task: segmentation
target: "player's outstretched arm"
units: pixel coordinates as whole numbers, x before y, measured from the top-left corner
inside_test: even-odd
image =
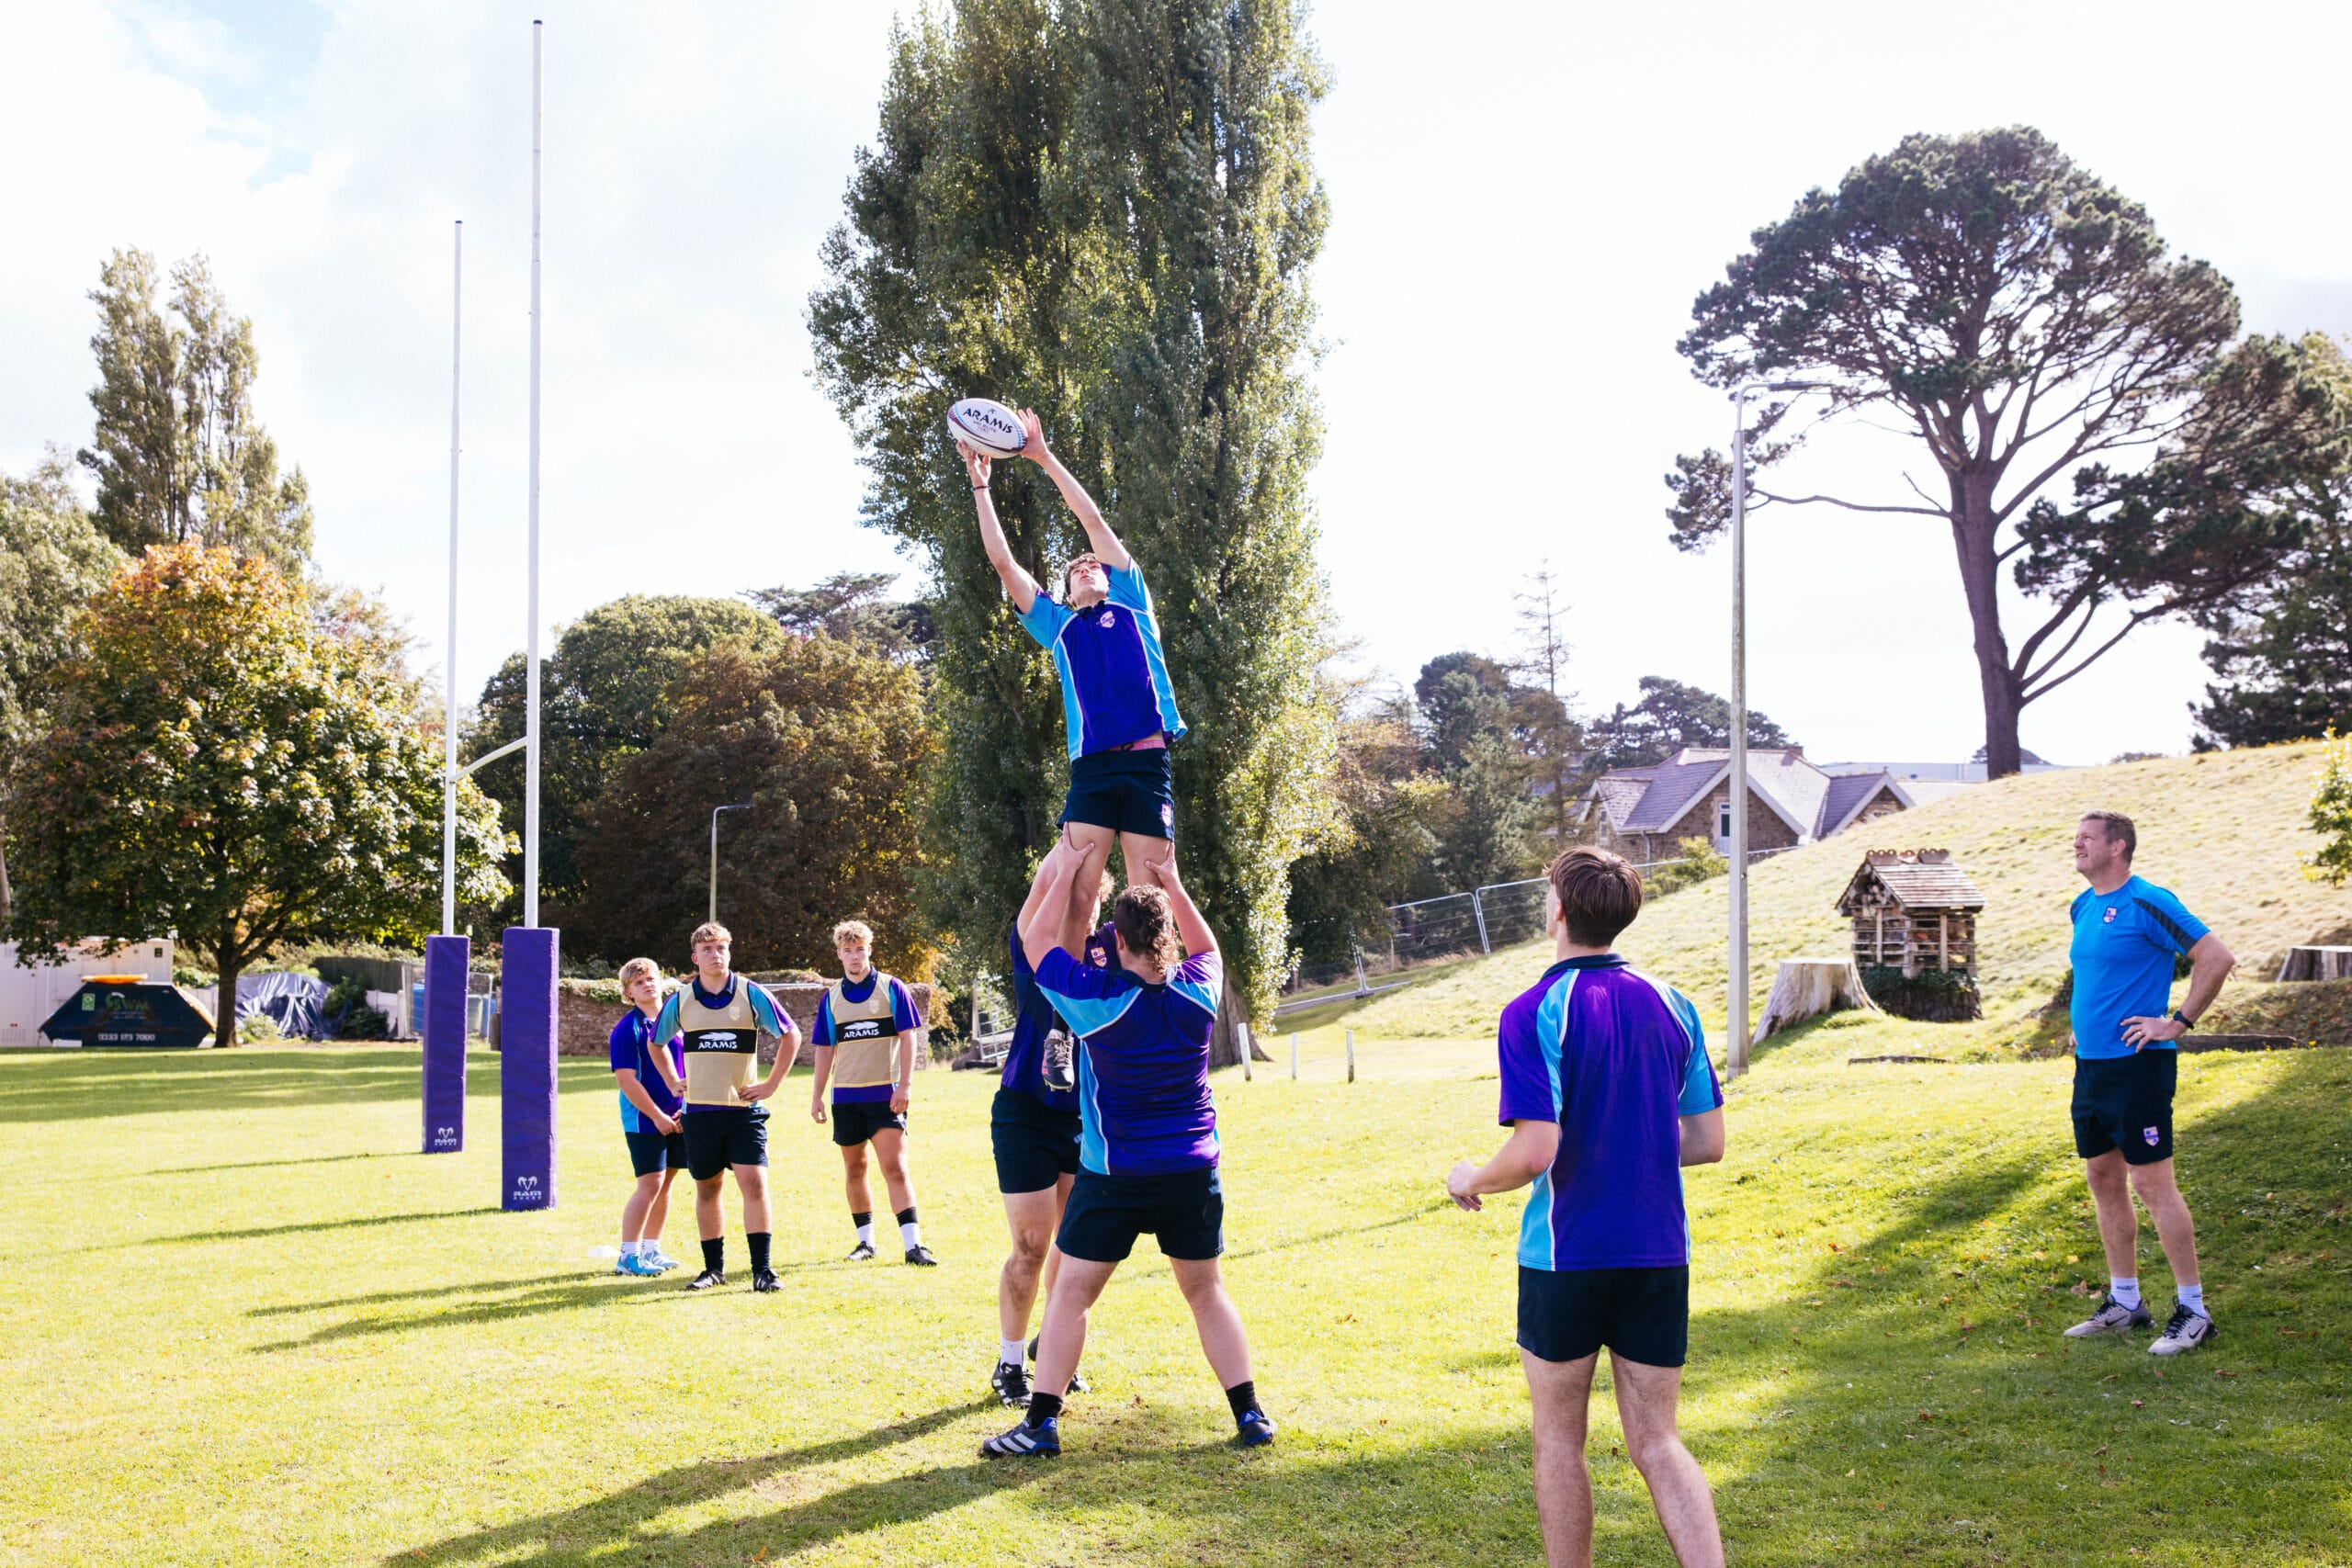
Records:
[[[1034,912],[1027,914],[1022,933],[1024,953],[1033,969],[1043,964],[1047,955],[1058,949],[1060,930],[1059,911],[1067,907],[1072,886],[1079,876],[1097,874],[1100,846],[1090,841],[1083,849],[1073,848],[1067,837],[1058,839],[1041,865],[1036,882],[1043,897],[1033,897]]]
[[[1176,865],[1172,841],[1166,841],[1165,856],[1158,860],[1147,860],[1145,863],[1168,896],[1188,957],[1219,952],[1214,933],[1182,884]]]
[[[957,446],[967,464],[986,551],[1018,614],[1027,615],[1040,593],[1039,584],[1013,557],[994,508],[989,488],[992,460],[959,440]]]
[[[1022,456],[1028,457],[1046,471],[1085,531],[1093,552],[1110,569],[1124,570],[1133,568],[1133,558],[1107,522],[1089,492],[1051,450],[1043,433],[1041,422],[1033,411],[1023,410],[1018,414],[1026,437]]]

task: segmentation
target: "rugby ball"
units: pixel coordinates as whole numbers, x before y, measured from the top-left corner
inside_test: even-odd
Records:
[[[1025,436],[1017,414],[1002,403],[986,398],[968,398],[956,402],[947,412],[947,424],[953,436],[992,458],[1009,458],[1020,453],[1025,446]]]

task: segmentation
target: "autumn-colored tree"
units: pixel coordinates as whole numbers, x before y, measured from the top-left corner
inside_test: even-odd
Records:
[[[869,645],[817,635],[767,645],[727,638],[688,664],[670,690],[675,716],[650,746],[622,762],[614,784],[589,810],[593,826],[582,848],[582,895],[558,916],[578,950],[618,961],[641,953],[683,964],[690,932],[707,911],[709,817],[716,805],[750,801],[753,809],[727,818],[719,853],[719,918],[735,934],[734,961],[742,968],[828,967],[834,962],[830,932],[837,921],[856,917],[876,929],[877,962],[909,978],[927,977],[935,954],[917,905],[920,781],[939,745],[924,716],[920,672]]]
[[[434,928],[439,879],[442,786],[439,746],[419,719],[429,705],[379,610],[355,596],[325,593],[288,580],[260,556],[186,544],[153,547],[92,599],[82,625],[87,650],[59,669],[49,691],[52,723],[26,760],[19,797],[39,807],[18,814],[12,848],[19,878],[13,935],[27,945],[57,948],[94,933],[121,942],[173,931],[220,972],[221,1044],[235,1043],[234,1000],[239,973],[278,944],[334,940],[412,941]],[[503,895],[493,859],[503,846],[493,806],[467,782],[459,788],[459,891],[471,901]]]

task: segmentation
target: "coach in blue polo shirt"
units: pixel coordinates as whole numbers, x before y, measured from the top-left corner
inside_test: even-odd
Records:
[[[1584,1450],[1589,1393],[1600,1349],[1608,1348],[1628,1455],[1642,1473],[1676,1558],[1686,1568],[1720,1568],[1724,1556],[1707,1479],[1679,1437],[1676,1410],[1687,1349],[1690,1246],[1679,1167],[1721,1160],[1724,1150],[1724,1102],[1693,1006],[1672,987],[1632,969],[1610,946],[1641,908],[1640,875],[1621,857],[1595,848],[1567,850],[1550,865],[1546,913],[1556,958],[1533,987],[1505,1007],[1498,1028],[1500,1122],[1514,1130],[1484,1168],[1462,1160],[1448,1178],[1448,1193],[1464,1210],[1480,1210],[1484,1196],[1530,1186],[1519,1252],[1518,1340],[1532,1401],[1535,1494],[1549,1562],[1590,1562],[1594,1508]]]
[[[2075,1057],[2072,1111],[2077,1151],[2085,1162],[2110,1277],[2109,1290],[2092,1316],[2065,1332],[2074,1338],[2123,1333],[2154,1325],[2137,1279],[2138,1219],[2132,1193],[2147,1208],[2176,1282],[2177,1305],[2151,1352],[2170,1357],[2196,1348],[2215,1337],[2202,1292],[2192,1220],[2174,1172],[2172,1112],[2179,1041],[2210,1007],[2235,962],[2227,949],[2172,893],[2132,873],[2137,831],[2128,816],[2097,810],[2082,818],[2074,842],[2075,867],[2090,885],[2073,902],[2071,1023]],[[2168,1002],[2177,957],[2182,954],[2192,964],[2188,990],[2176,1011]]]
[[[1025,631],[1052,656],[1063,697],[1071,782],[1061,822],[1074,847],[1097,846],[1103,865],[1115,837],[1132,884],[1150,884],[1149,865],[1164,858],[1174,834],[1172,783],[1167,747],[1184,735],[1152,602],[1136,563],[1082,485],[1050,449],[1036,416],[1024,409],[1020,416],[1026,438],[1022,454],[1044,469],[1088,535],[1091,548],[1072,558],[1064,571],[1064,603],[1056,604],[1013,557],[994,509],[989,489],[991,459],[964,446],[985,547]]]

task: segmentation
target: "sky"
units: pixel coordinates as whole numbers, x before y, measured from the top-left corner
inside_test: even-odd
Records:
[[[1326,350],[1313,371],[1329,426],[1314,490],[1333,606],[1362,671],[1395,682],[1450,649],[1513,653],[1515,597],[1547,562],[1569,604],[1570,682],[1589,708],[1631,700],[1644,674],[1728,689],[1728,558],[1668,543],[1662,478],[1676,454],[1728,444],[1729,408],[1673,352],[1692,304],[1759,225],[1904,135],[2028,122],[2149,210],[2177,251],[2211,261],[2238,285],[2248,331],[2352,333],[2352,140],[2343,136],[2335,67],[2352,51],[2352,10],[2335,6],[1984,4],[1967,15],[1879,5],[1449,7],[1326,0],[1309,25],[1334,82],[1314,128],[1332,220],[1314,280]],[[0,468],[90,439],[92,287],[110,249],[139,246],[168,264],[199,250],[258,339],[260,414],[311,482],[323,574],[381,592],[417,636],[420,664],[444,667],[447,572],[453,222],[465,225],[461,537],[455,667],[464,698],[525,638],[531,6],[503,4],[60,1],[0,16],[0,125],[17,234],[0,253]],[[621,592],[735,593],[848,570],[920,571],[858,520],[865,479],[852,441],[814,383],[805,310],[858,148],[872,137],[898,4],[641,5],[547,5],[540,615],[548,630]],[[1753,519],[1749,580],[1750,700],[1823,760],[1961,761],[1984,739],[1974,665],[1947,528],[1812,508]],[[2059,762],[2185,749],[2205,674],[2193,628],[2155,626],[2025,714],[2025,745]],[[1790,480],[1879,498],[1928,473],[1905,442],[1860,431],[1817,443]]]

